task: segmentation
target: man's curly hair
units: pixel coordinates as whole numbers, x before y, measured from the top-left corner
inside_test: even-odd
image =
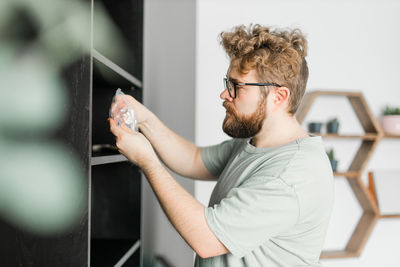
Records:
[[[290,90],[291,94],[289,101],[289,108],[288,112],[293,115],[296,111],[304,94],[308,77],[308,67],[305,58],[307,54],[307,41],[299,29],[289,30],[282,30],[280,29],[272,30],[268,27],[261,26],[257,24],[246,27],[243,25],[235,27],[231,32],[222,32],[220,35],[220,41],[231,60],[231,64],[230,68],[233,68],[243,75],[252,69],[256,70],[260,82],[274,82],[286,87]]]

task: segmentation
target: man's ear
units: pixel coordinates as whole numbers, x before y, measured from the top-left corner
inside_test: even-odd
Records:
[[[290,90],[286,87],[276,87],[274,91],[273,92],[273,101],[274,105],[279,106],[280,106],[288,101],[290,96]]]

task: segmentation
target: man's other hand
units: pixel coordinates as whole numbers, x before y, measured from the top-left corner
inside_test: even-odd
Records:
[[[137,132],[130,129],[123,123],[120,128],[113,119],[109,118],[108,120],[110,124],[110,131],[115,135],[116,139],[116,145],[120,153],[127,157],[132,163],[138,166],[142,169],[149,168],[155,163],[159,162],[158,158],[155,152],[150,143],[143,134]]]

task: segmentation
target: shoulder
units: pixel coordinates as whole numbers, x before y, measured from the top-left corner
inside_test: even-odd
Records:
[[[332,173],[328,157],[327,157],[321,137],[313,137],[296,140],[296,142],[281,147],[273,151],[274,152],[264,156],[254,174],[256,176],[263,175],[269,177],[276,177],[282,179],[285,183],[290,184],[297,183],[299,176],[303,179],[312,179],[313,176],[322,176],[320,175],[330,176]]]

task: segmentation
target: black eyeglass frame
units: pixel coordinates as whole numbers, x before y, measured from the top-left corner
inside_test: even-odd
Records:
[[[227,77],[225,77],[223,78],[224,82],[224,86],[227,90],[228,88],[228,92],[231,97],[232,98],[236,98],[237,94],[237,88],[235,88],[239,85],[243,85],[260,86],[269,86],[282,87],[282,86],[276,83],[239,83],[232,80]],[[234,88],[233,93],[233,95],[232,96],[230,85],[229,87],[229,82],[231,82],[232,83]]]

